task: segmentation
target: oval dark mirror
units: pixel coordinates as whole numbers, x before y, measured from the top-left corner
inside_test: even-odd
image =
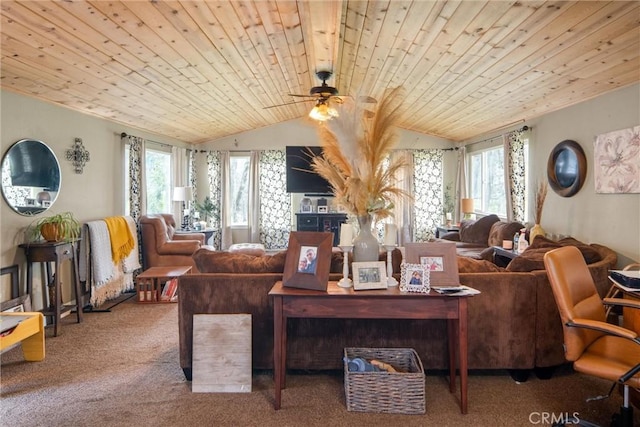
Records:
[[[17,213],[27,216],[35,215],[45,211],[51,207],[57,198],[61,182],[60,175],[60,167],[57,159],[51,148],[41,141],[30,139],[23,139],[12,145],[4,155],[2,162],[2,192],[5,200]]]
[[[547,168],[547,175],[550,186],[556,193],[563,197],[568,197],[572,196],[578,192],[584,183],[586,175],[586,157],[583,150],[579,144],[572,140],[565,140],[556,145],[549,156]]]

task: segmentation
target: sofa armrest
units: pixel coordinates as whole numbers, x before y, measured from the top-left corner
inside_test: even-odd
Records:
[[[158,248],[157,252],[161,255],[192,255],[199,247],[200,249],[201,243],[197,240],[188,240],[174,241],[176,240],[166,242]]]
[[[192,233],[174,233],[172,240],[178,240],[182,241],[187,240],[195,240],[199,241],[201,245],[205,243],[205,237],[204,233],[194,232]]]

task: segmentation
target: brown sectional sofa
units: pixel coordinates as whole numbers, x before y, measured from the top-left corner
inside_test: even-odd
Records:
[[[479,259],[493,260],[493,253],[492,246],[501,246],[504,240],[513,240],[514,234],[519,231],[525,226],[518,222],[507,222],[501,221],[497,215],[489,215],[476,220],[463,220],[460,224],[460,230],[442,235],[439,239],[454,241],[458,255]]]
[[[543,252],[562,244],[579,244],[589,262],[589,267],[601,295],[605,295],[609,287],[607,272],[616,264],[616,253],[601,245],[585,245],[573,240],[558,243],[536,238],[536,242],[511,269],[498,267],[488,261],[458,256],[460,282],[483,292],[469,300],[469,325],[468,356],[469,369],[497,369],[526,370],[551,367],[564,363],[561,323],[546,274],[541,266]],[[250,255],[215,252],[202,248],[193,255],[200,273],[180,277],[179,291],[180,365],[187,379],[191,378],[192,354],[192,320],[194,314],[252,313],[252,364],[255,369],[273,369],[273,305],[267,294],[276,281],[281,280],[286,252],[256,258]],[[426,369],[446,369],[448,365],[445,321],[336,319],[290,319],[288,326],[288,344],[287,367],[291,369],[341,369],[343,347],[410,347],[416,349]],[[333,253],[330,281],[342,278],[341,254]],[[400,255],[397,249],[394,253],[394,273],[399,271]]]

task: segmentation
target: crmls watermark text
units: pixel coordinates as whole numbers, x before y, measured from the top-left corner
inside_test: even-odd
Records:
[[[580,420],[578,412],[568,413],[569,412],[561,413],[539,412],[531,412],[529,415],[529,422],[534,425],[552,425],[557,423],[570,425],[573,424],[578,424]]]

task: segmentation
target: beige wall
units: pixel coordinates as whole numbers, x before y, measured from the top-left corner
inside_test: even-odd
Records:
[[[628,128],[640,124],[640,85],[634,85],[526,122],[533,127],[532,136],[531,177],[535,180],[545,178],[548,158],[554,146],[566,139],[574,140],[579,143],[585,152],[587,161],[587,172],[585,184],[577,194],[568,198],[561,197],[550,189],[542,212],[542,226],[547,232],[572,236],[582,241],[602,244],[615,250],[619,255],[619,266],[640,261],[640,194],[596,194],[594,179],[594,142],[597,135],[616,130]]]
[[[640,85],[635,85],[527,122],[533,126],[532,139],[532,161],[533,179],[544,174],[548,155],[555,144],[565,139],[573,139],[581,144],[587,155],[588,163],[587,180],[581,191],[572,198],[561,198],[550,191],[543,214],[543,225],[549,233],[570,234],[581,240],[607,245],[619,253],[622,265],[632,260],[640,262],[640,194],[610,195],[595,194],[593,176],[593,141],[595,136],[601,133],[637,125],[640,120]],[[124,195],[122,191],[122,153],[119,134],[124,132],[175,145],[185,145],[178,141],[150,134],[112,122],[76,113],[70,110],[11,93],[3,90],[0,94],[1,148],[3,154],[14,142],[26,137],[43,140],[52,148],[59,160],[62,172],[62,183],[59,197],[50,213],[72,211],[81,222],[113,215],[122,215]],[[318,145],[315,130],[304,118],[201,145],[197,149],[213,149],[245,150],[283,147],[287,145]],[[1,201],[0,206],[0,253],[2,267],[18,263],[24,272],[24,257],[17,244],[22,242],[21,231],[31,222],[31,218],[18,215]],[[84,146],[90,152],[91,158],[82,175],[74,173],[70,162],[65,160],[65,151],[71,147],[76,137],[82,138]],[[417,148],[448,147],[445,140],[402,130],[398,148]],[[453,181],[455,174],[455,153],[446,154],[445,167],[445,182]],[[0,301],[10,299],[5,285],[0,288]],[[200,168],[200,180],[204,180],[205,168]],[[199,165],[205,157],[200,156]]]
[[[2,156],[12,144],[21,139],[28,138],[44,141],[54,151],[61,168],[61,186],[58,198],[48,212],[34,217],[38,219],[46,215],[71,211],[79,221],[84,222],[114,215],[122,215],[124,206],[122,156],[120,133],[124,132],[161,142],[182,144],[177,141],[141,132],[129,127],[76,112],[6,91],[1,91],[0,96],[1,118],[0,141]],[[0,202],[1,266],[17,264],[21,266],[21,276],[26,276],[23,251],[16,246],[23,241],[23,231],[34,219],[17,214],[3,201]],[[75,137],[82,138],[85,149],[89,151],[91,157],[82,174],[75,174],[71,163],[65,159],[66,150],[72,148]],[[34,308],[40,308],[42,300],[39,283],[34,282]],[[0,301],[10,300],[9,288],[3,281],[0,290]],[[69,283],[68,269],[65,265],[62,278],[65,285]],[[65,286],[64,297],[68,301],[69,287]],[[38,268],[34,275],[37,281],[40,274]]]

